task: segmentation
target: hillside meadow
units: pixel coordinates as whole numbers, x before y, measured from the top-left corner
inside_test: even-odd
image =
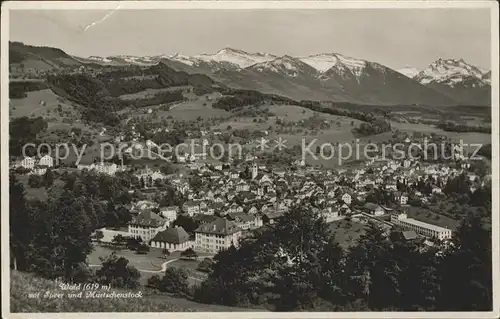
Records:
[[[66,295],[62,298],[53,299],[41,298],[30,298],[28,294],[41,292],[42,296],[47,290],[54,294],[63,293],[54,281],[43,279],[32,274],[11,270],[10,277],[10,311],[14,313],[60,312],[190,312],[201,311],[205,312],[236,311],[255,311],[251,309],[230,307],[197,303],[186,299],[176,298],[162,294],[156,294],[149,291],[143,291],[142,298],[103,299],[91,298],[70,298]],[[129,291],[123,291],[119,289],[111,289],[119,293],[126,293]]]

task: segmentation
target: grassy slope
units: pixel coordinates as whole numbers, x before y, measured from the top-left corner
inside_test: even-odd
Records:
[[[39,292],[43,295],[45,291],[49,290],[54,293],[62,292],[53,281],[48,280],[37,277],[31,274],[15,271],[11,271],[10,282],[11,288],[10,311],[13,312],[166,312],[221,311],[253,311],[249,309],[236,308],[214,305],[209,305],[201,304],[186,300],[163,295],[148,295],[141,298],[105,299],[84,298],[70,299],[66,297],[59,299],[28,298],[28,294]],[[116,290],[117,293],[128,292]]]

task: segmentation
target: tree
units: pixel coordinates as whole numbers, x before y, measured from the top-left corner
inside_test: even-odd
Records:
[[[102,231],[100,230],[96,230],[94,234],[94,238],[99,244],[101,241],[104,236]]]
[[[9,210],[10,232],[10,251],[14,269],[26,270],[28,266],[28,254],[29,246],[32,236],[29,231],[32,221],[30,217],[29,209],[26,203],[25,194],[25,190],[23,184],[17,181],[16,175],[11,173],[9,177]]]
[[[479,217],[473,214],[469,214],[463,221],[457,230],[452,242],[454,248],[445,255],[440,265],[439,269],[441,290],[438,300],[438,307],[440,310],[469,311],[491,311],[492,307],[492,267],[491,260],[492,256],[491,235],[491,231],[485,230]]]
[[[140,244],[136,249],[136,252],[139,254],[146,254],[150,251],[150,247],[148,245],[144,244]]]
[[[168,258],[166,257],[170,256],[170,251],[166,248],[165,247],[162,251],[162,253],[164,256],[164,258]]]
[[[237,248],[233,247],[219,252],[214,258],[212,269],[207,278],[195,292],[195,299],[205,302],[220,303],[227,305],[261,304],[265,303],[274,305],[279,310],[308,309],[315,306],[320,300],[328,295],[332,298],[337,298],[331,293],[337,289],[328,290],[326,284],[337,286],[337,281],[340,277],[339,264],[342,250],[334,240],[328,226],[322,218],[309,207],[295,207],[276,223],[270,227],[255,233],[244,239]]]
[[[203,183],[203,182],[199,176],[198,175],[194,175],[189,179],[189,183],[194,192],[196,192],[202,187]]]
[[[176,226],[183,227],[185,231],[192,234],[199,226],[199,223],[189,216],[185,215],[178,215],[176,219],[172,224],[172,226]]]
[[[76,283],[87,283],[92,282],[94,281],[95,277],[94,271],[86,264],[82,262],[80,262],[74,267],[73,271],[70,276],[71,282]]]
[[[118,234],[113,237],[112,242],[115,246],[119,247],[123,247],[127,242],[127,238],[120,234]]]
[[[33,174],[29,176],[28,181],[28,185],[32,188],[39,188],[43,185],[43,181],[41,176]]]
[[[161,279],[159,275],[153,275],[153,276],[149,278],[147,282],[147,286],[154,289],[159,289],[161,284]]]
[[[181,252],[180,256],[182,257],[192,259],[190,258],[196,259],[198,258],[198,254],[191,248],[187,248],[185,251]]]
[[[43,178],[43,185],[47,188],[52,186],[54,182],[54,172],[53,174],[52,170],[48,169],[44,175]]]
[[[102,265],[100,269],[96,271],[97,282],[103,284],[110,285],[113,287],[120,288],[135,289],[139,287],[140,272],[134,267],[129,265],[129,261],[123,257],[118,257],[114,251],[112,254],[105,258],[101,258]]]
[[[211,271],[211,267],[212,267],[214,263],[212,259],[207,257],[208,258],[204,258],[202,262],[198,265],[197,269],[198,271],[207,272],[207,273]]]
[[[125,244],[128,250],[137,250],[142,244],[142,238],[140,237],[129,237],[125,238]]]
[[[167,268],[163,277],[160,284],[159,291],[166,292],[176,294],[183,296],[189,294],[189,285],[188,281],[189,275],[187,271],[182,268],[178,268],[171,267]]]

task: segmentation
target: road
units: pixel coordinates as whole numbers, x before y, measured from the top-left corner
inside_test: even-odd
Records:
[[[138,269],[140,272],[153,273],[164,273],[166,269],[168,264],[170,263],[178,260],[178,258],[163,262],[159,270],[155,270],[143,269],[138,268]],[[90,265],[90,267],[101,267],[101,265],[93,264]],[[150,263],[154,266],[157,267],[154,264]]]
[[[139,272],[158,274],[160,274],[165,273],[168,264],[176,261],[180,259],[178,258],[174,258],[176,259],[168,260],[161,264],[161,268],[155,265],[151,262],[152,266],[157,267],[155,268],[160,268],[159,270],[155,270],[143,269],[138,268]],[[194,277],[190,275],[188,278],[192,280],[199,281],[203,281],[204,279],[205,278]],[[94,268],[101,267],[101,265],[91,264],[89,266]]]

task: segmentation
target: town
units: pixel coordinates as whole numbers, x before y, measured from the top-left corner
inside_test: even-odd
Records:
[[[305,165],[303,160],[297,160],[286,168],[280,165],[268,166],[259,162],[257,157],[247,152],[243,162],[236,165],[226,162],[200,159],[201,154],[188,154],[176,158],[177,166],[184,167],[183,173],[165,174],[160,170],[147,167],[133,172],[137,187],[129,191],[143,194],[144,198],[131,203],[128,208],[134,217],[124,230],[104,228],[98,230],[101,243],[112,243],[116,236],[139,238],[152,248],[164,248],[170,251],[183,251],[187,249],[214,254],[233,245],[237,245],[240,237],[280,218],[292,207],[312,203],[315,211],[328,223],[346,219],[356,223],[366,224],[369,220],[388,230],[399,229],[403,237],[414,240],[421,237],[429,247],[444,245],[452,236],[453,226],[434,221],[424,221],[409,217],[412,207],[435,203],[447,197],[443,191],[448,181],[463,174],[468,178],[469,192],[473,196],[475,191],[491,181],[491,175],[480,176],[469,169],[472,164],[457,152],[458,161],[451,164],[429,164],[413,160],[372,159],[349,169],[324,169]],[[54,159],[48,154],[38,159],[26,157],[12,167],[23,169],[24,174],[43,176],[50,170],[61,173],[70,169],[54,167]],[[95,159],[93,163],[73,165],[80,171],[89,171],[112,176],[120,172],[130,172],[132,168],[122,164],[99,161]],[[168,184],[183,198],[181,205],[166,206],[153,199],[164,193]],[[201,226],[188,232],[181,226],[173,225],[179,216],[188,217]],[[135,138],[125,152],[138,147],[148,148],[155,144],[149,140],[142,143]],[[381,191],[385,196],[380,199],[373,195]],[[172,166],[172,157],[167,161]],[[405,143],[411,142],[407,136]]]

